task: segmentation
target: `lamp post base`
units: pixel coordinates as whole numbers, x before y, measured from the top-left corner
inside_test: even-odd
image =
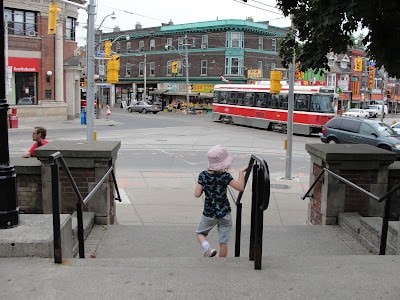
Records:
[[[0,211],[0,229],[5,229],[12,228],[18,226],[19,222],[19,207],[17,207],[17,208],[11,211]]]

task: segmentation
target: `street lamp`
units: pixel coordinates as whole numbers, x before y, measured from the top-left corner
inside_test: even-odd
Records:
[[[189,44],[187,42],[187,35],[185,35],[184,38],[184,42],[183,46],[185,46],[185,55],[186,81],[186,107],[188,107],[190,98],[190,91],[191,89],[189,83],[189,71],[188,52],[188,48]],[[165,49],[168,50],[170,46],[176,50],[176,48],[172,45],[165,45]]]

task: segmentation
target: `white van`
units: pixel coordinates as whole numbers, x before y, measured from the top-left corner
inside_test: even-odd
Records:
[[[368,109],[372,109],[377,111],[379,116],[380,115],[382,114],[382,104],[373,104],[375,105],[370,105],[369,104]],[[387,115],[388,113],[388,106],[386,105],[384,105],[383,111],[384,115]]]

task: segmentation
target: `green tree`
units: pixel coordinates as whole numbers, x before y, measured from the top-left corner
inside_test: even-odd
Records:
[[[326,54],[330,52],[345,53],[349,47],[354,46],[354,39],[352,35],[361,27],[367,29],[367,33],[361,42],[371,59],[375,60],[378,66],[384,65],[389,75],[400,77],[400,0],[337,0],[333,1],[323,0],[277,0],[277,6],[285,16],[291,16],[296,35],[290,33],[281,43],[282,48],[280,54],[283,59],[283,63],[286,67],[292,60],[293,51],[297,52],[297,59],[300,63],[300,68],[303,72],[308,69],[328,68]],[[292,45],[296,50],[285,48]],[[301,44],[301,51],[297,50]]]

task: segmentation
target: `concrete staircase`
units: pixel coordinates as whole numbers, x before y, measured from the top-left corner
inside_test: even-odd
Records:
[[[381,234],[382,224],[382,217],[363,217],[357,213],[339,213],[339,226],[351,235],[356,240],[373,254],[379,254]],[[399,231],[400,221],[389,221],[386,250],[386,254],[393,255],[400,254],[399,250]]]

